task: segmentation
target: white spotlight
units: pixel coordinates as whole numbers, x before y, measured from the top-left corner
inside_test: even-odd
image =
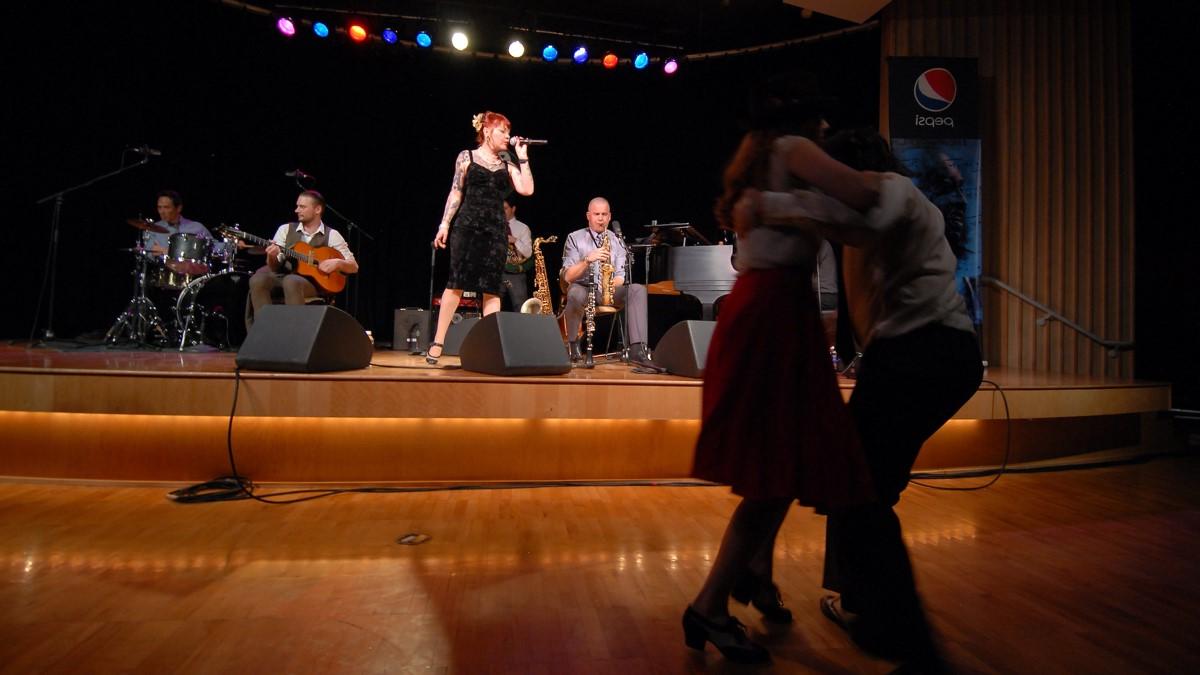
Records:
[[[514,40],[508,47],[508,52],[511,57],[516,58],[521,58],[525,53],[525,47],[522,42],[518,40]]]
[[[453,33],[451,40],[451,44],[456,50],[463,51],[469,46],[469,40],[466,34],[460,30]]]

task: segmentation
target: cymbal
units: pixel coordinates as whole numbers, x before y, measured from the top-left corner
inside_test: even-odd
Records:
[[[158,225],[151,221],[131,218],[126,220],[125,222],[132,227],[151,232],[164,234],[169,232],[169,230],[163,227]]]

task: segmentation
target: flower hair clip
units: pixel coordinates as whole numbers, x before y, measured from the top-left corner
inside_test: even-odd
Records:
[[[484,113],[479,113],[474,115],[472,119],[472,125],[475,130],[479,132],[482,128],[483,124]]]

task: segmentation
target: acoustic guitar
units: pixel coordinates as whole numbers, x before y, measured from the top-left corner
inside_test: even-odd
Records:
[[[342,272],[336,271],[329,273],[322,272],[319,267],[320,262],[330,259],[344,259],[343,255],[335,248],[325,246],[313,247],[302,242],[297,242],[290,248],[280,247],[284,256],[296,262],[296,273],[309,279],[325,294],[338,294],[346,287],[346,277]],[[265,247],[276,245],[273,240],[256,236],[236,228],[223,226],[217,229],[222,234]]]

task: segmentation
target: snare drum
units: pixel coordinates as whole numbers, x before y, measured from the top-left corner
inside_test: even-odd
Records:
[[[165,262],[168,268],[178,273],[190,275],[202,275],[209,271],[209,259],[212,243],[210,239],[187,233],[176,233],[170,236],[168,251]]]
[[[184,288],[196,278],[196,276],[180,273],[168,268],[156,266],[147,270],[146,275],[147,284],[154,288],[166,289],[178,291]]]

